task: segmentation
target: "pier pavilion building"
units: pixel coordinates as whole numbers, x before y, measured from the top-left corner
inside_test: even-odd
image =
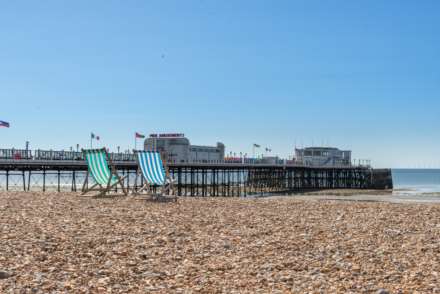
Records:
[[[339,150],[338,148],[326,147],[309,147],[301,149],[295,148],[295,162],[301,164],[308,166],[335,167],[334,166],[344,167],[351,166],[351,151],[347,150]]]
[[[214,146],[209,146],[191,145],[189,139],[184,136],[184,134],[152,134],[144,141],[144,150],[156,150],[162,153],[166,158],[169,163],[207,162],[219,162],[224,160],[225,154],[225,145],[219,142]]]

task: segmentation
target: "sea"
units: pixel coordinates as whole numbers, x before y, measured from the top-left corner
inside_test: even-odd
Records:
[[[393,194],[397,195],[409,195],[432,196],[438,196],[440,200],[440,169],[393,169],[392,172],[394,188]]]

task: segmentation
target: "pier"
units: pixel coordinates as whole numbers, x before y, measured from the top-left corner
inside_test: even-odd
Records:
[[[209,163],[172,163],[168,165],[170,174],[176,181],[173,193],[178,196],[220,196],[233,197],[282,193],[288,194],[305,191],[328,189],[392,189],[391,170],[375,170],[367,166],[312,167],[289,164],[255,164],[216,162]],[[87,166],[80,153],[76,152],[69,152],[57,153],[50,151],[33,151],[8,152],[0,150],[0,190],[13,191],[79,191],[85,179]],[[136,180],[137,166],[132,154],[112,154],[113,163],[120,173],[126,176],[125,185],[130,188],[144,184],[141,176]]]

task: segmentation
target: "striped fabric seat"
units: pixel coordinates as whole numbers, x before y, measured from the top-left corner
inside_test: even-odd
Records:
[[[125,177],[120,177],[117,170],[113,164],[105,148],[100,149],[96,149],[82,150],[82,151],[87,163],[88,169],[82,190],[82,196],[92,191],[96,191],[99,193],[94,197],[104,196],[113,190],[117,193],[117,186],[119,185],[122,189],[123,194],[127,195],[129,191],[125,188],[124,181]],[[89,177],[93,178],[94,182],[89,184]]]
[[[102,150],[88,150],[85,154],[86,160],[89,167],[90,172],[95,182],[103,186],[108,185],[110,177],[111,177],[110,185],[115,184],[119,179],[111,173],[106,157],[106,153]]]
[[[166,181],[166,174],[164,166],[159,152],[139,151],[141,152],[137,152],[137,157],[139,166],[141,170],[143,176],[147,182],[151,185],[157,185],[161,186],[165,185]]]

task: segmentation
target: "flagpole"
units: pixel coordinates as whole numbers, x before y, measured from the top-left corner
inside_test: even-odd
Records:
[[[137,138],[135,133],[135,148],[133,149],[137,150]]]

